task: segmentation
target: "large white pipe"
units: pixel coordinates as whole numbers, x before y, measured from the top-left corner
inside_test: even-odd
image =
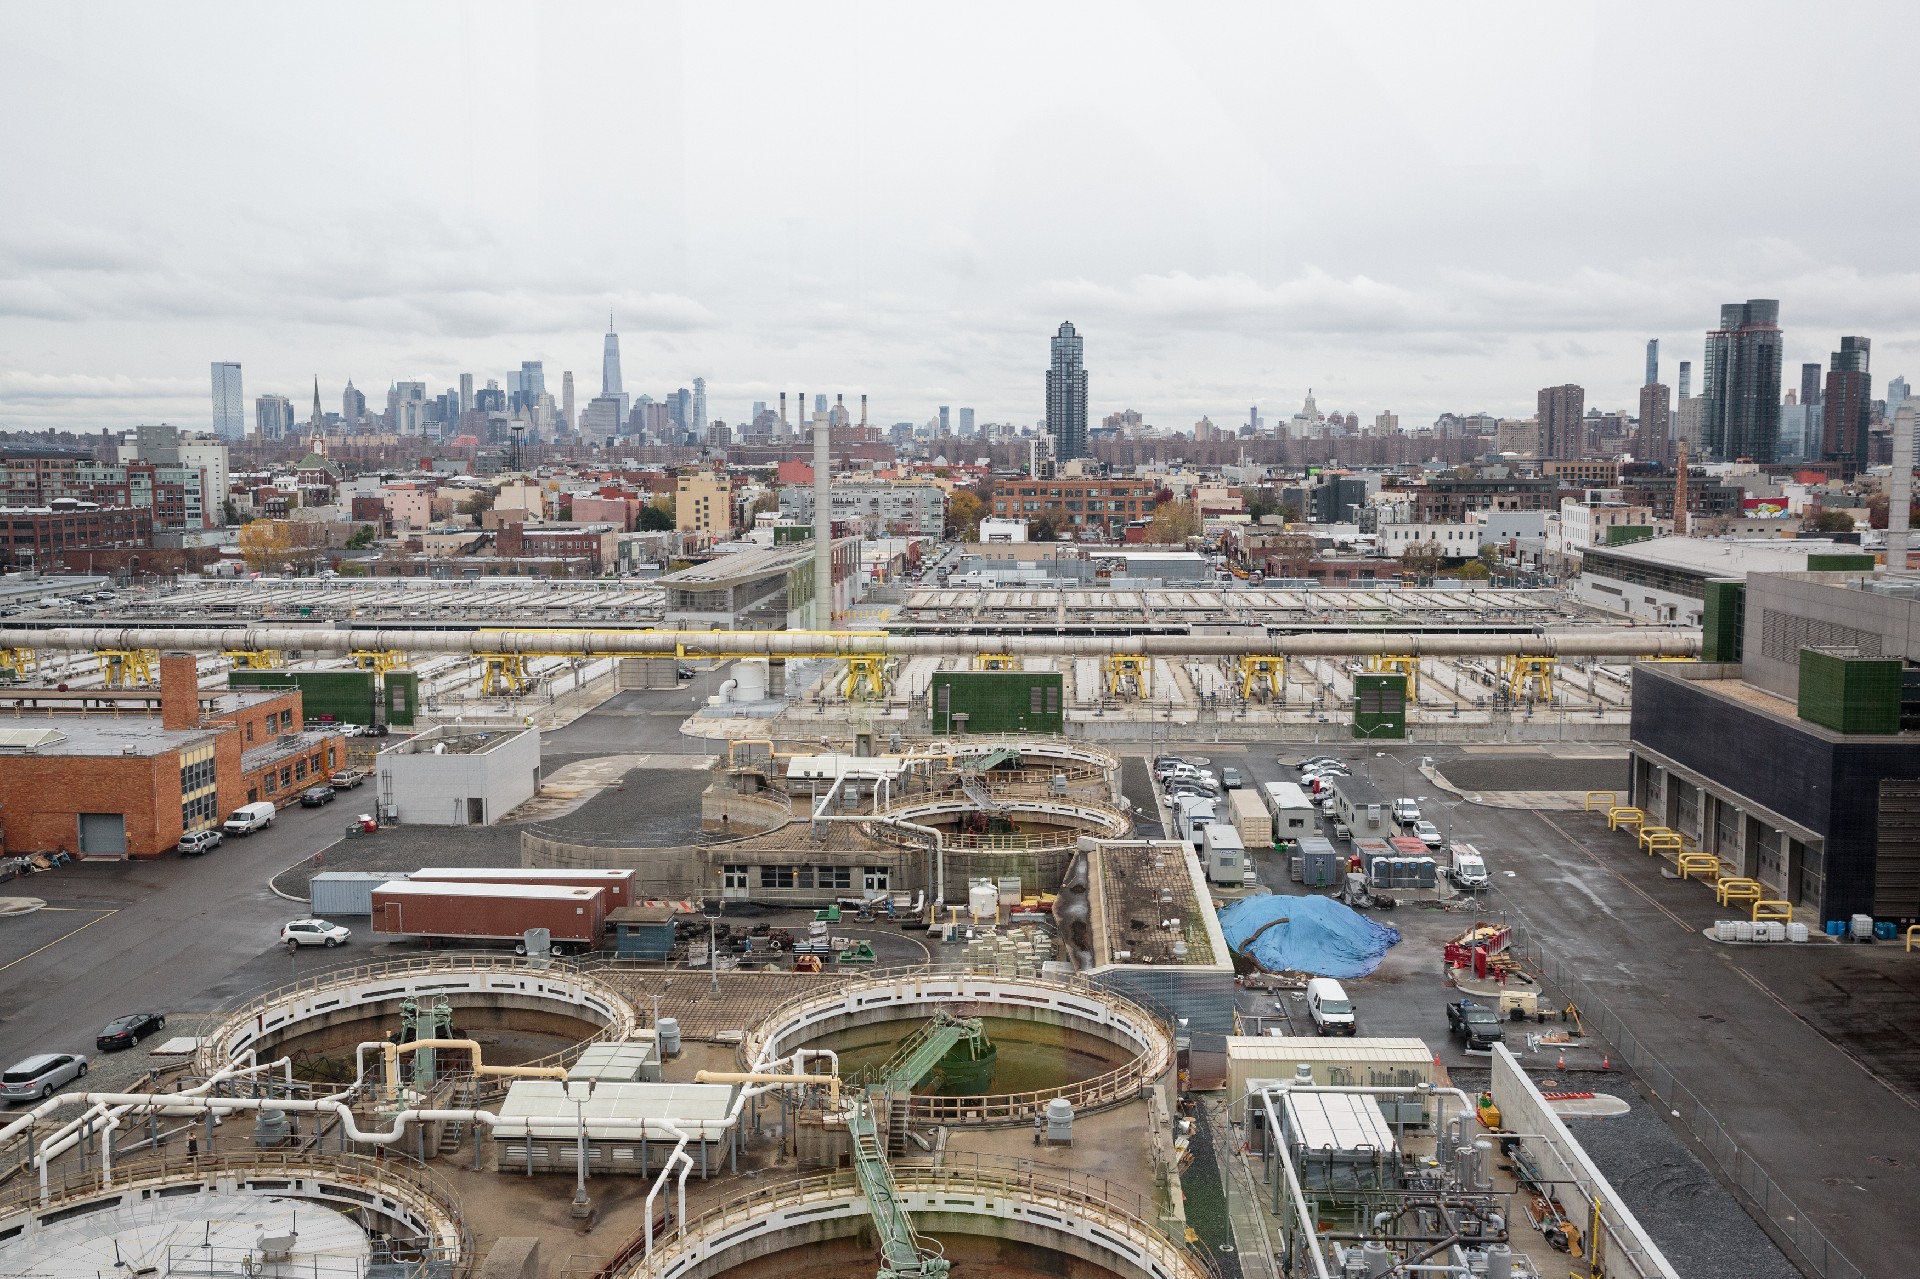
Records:
[[[534,630],[506,631],[254,626],[223,628],[149,625],[136,627],[0,627],[0,647],[76,651],[107,649],[293,649],[322,653],[395,649],[416,653],[541,653],[567,655],[683,655],[691,657],[774,657],[862,655],[972,657],[981,650],[980,636],[831,631]],[[1382,654],[1417,656],[1696,656],[1700,647],[1699,631],[1651,628],[1484,634],[1429,634],[1413,632],[1323,632],[1253,636],[1201,635],[1090,636],[995,635],[994,650],[1021,656],[1355,656]]]
[[[814,555],[815,597],[814,624],[819,630],[833,626],[832,538],[830,428],[830,418],[819,418],[814,425],[813,453],[814,509]]]

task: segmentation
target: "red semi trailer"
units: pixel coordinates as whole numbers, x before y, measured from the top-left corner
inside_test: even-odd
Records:
[[[525,932],[537,928],[547,928],[555,949],[567,954],[597,949],[603,938],[606,910],[604,890],[596,888],[519,884],[490,884],[459,882],[422,883],[411,880],[386,883],[372,890],[372,932],[383,936],[509,942],[523,952]]]

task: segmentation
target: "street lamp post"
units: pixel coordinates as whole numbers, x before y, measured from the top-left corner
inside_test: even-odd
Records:
[[[571,1215],[575,1218],[584,1218],[590,1215],[591,1207],[586,1188],[587,1142],[584,1121],[584,1106],[591,1096],[592,1084],[591,1080],[568,1080],[565,1084],[566,1096],[576,1104],[577,1134],[577,1169],[576,1192],[571,1205]]]
[[[702,910],[709,924],[710,993],[718,995],[720,991],[717,974],[717,923],[724,910],[724,899],[703,899]]]

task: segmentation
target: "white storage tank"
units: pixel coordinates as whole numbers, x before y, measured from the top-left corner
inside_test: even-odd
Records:
[[[1767,921],[1765,925],[1768,940],[1774,942],[1785,942],[1788,938],[1788,927],[1783,921]]]
[[[1735,940],[1741,942],[1751,942],[1754,938],[1754,926],[1750,921],[1735,921]]]
[[[1790,942],[1806,942],[1809,937],[1808,926],[1802,922],[1794,922],[1787,925],[1787,937]]]
[[[1072,1142],[1072,1129],[1074,1114],[1071,1102],[1065,1098],[1057,1097],[1047,1103],[1045,1115],[1046,1125],[1046,1141],[1048,1145],[1070,1146]]]
[[[998,920],[999,892],[993,881],[985,879],[970,880],[969,889],[969,913],[975,921],[986,920]]]
[[[681,1052],[681,1033],[677,1019],[669,1017],[661,1017],[656,1028],[656,1037],[662,1058],[676,1058]]]
[[[733,694],[734,701],[748,702],[764,700],[767,695],[769,665],[767,659],[744,659],[735,663],[732,676],[736,684]]]
[[[1723,942],[1729,942],[1734,940],[1736,935],[1735,921],[1729,920],[1717,920],[1714,925],[1714,932],[1716,940]]]
[[[1857,941],[1870,940],[1873,936],[1873,917],[1868,914],[1853,914],[1850,921],[1850,930],[1852,938]]]

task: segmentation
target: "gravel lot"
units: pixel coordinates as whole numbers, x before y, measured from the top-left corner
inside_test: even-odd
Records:
[[[1614,1095],[1632,1103],[1631,1113],[1615,1117],[1565,1120],[1570,1131],[1680,1274],[1732,1279],[1798,1279],[1800,1273],[1727,1189],[1668,1125],[1663,1114],[1645,1100],[1619,1074],[1569,1071],[1553,1075],[1565,1088]],[[1472,1092],[1486,1087],[1490,1071],[1455,1067],[1449,1071],[1456,1084]]]
[[[1467,792],[1625,789],[1629,781],[1627,759],[1567,759],[1485,756],[1444,759],[1440,771],[1450,784]]]

